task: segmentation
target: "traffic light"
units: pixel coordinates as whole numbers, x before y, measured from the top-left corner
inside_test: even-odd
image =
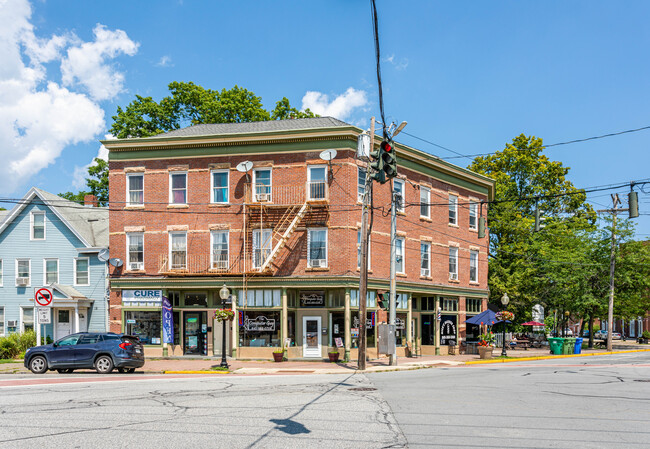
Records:
[[[384,162],[384,166],[383,168],[387,178],[389,179],[397,176],[397,170],[396,157],[395,150],[392,144],[392,141],[382,141],[380,148],[383,147],[383,151],[382,155]]]
[[[377,291],[377,303],[380,309],[384,310],[388,310],[389,308],[389,300],[386,296],[386,292],[382,291]]]
[[[384,171],[383,146],[383,141],[379,148],[375,151],[370,151],[370,156],[372,160],[370,166],[373,171],[370,178],[383,184],[386,182],[386,175]]]
[[[638,201],[638,193],[633,191],[632,191],[628,193],[629,214],[629,218],[638,218],[639,214]]]

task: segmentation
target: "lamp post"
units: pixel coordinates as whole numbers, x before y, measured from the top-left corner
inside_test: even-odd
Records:
[[[502,351],[501,356],[506,357],[507,355],[506,349],[505,332],[506,322],[505,324],[506,319],[502,319],[502,344]],[[504,293],[501,299],[501,302],[503,306],[503,310],[505,311],[509,302],[509,298],[507,294],[508,293]]]
[[[570,312],[569,311],[565,311],[565,316],[563,332],[563,337],[566,337],[566,333],[568,324],[568,320],[570,315]]]
[[[225,368],[229,367],[226,357],[226,320],[221,320],[222,330],[222,357],[220,367]],[[220,294],[222,308],[225,308],[226,305],[231,304],[230,292],[225,283],[219,291],[219,296]]]

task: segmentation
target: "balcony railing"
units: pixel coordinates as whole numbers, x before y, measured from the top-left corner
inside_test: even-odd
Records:
[[[306,201],[313,202],[325,202],[329,200],[329,187],[327,183],[322,180],[317,182],[308,182],[304,185],[274,185],[270,186],[266,185],[247,185],[245,199],[247,203],[271,205],[295,205],[302,204]]]
[[[182,257],[176,254],[170,264],[169,254],[161,254],[159,257],[159,273],[169,275],[192,275],[203,274],[207,275],[230,274],[240,274],[244,272],[244,260],[241,255],[217,255],[211,258],[209,254],[186,254]],[[251,271],[251,262],[247,262],[247,271]]]

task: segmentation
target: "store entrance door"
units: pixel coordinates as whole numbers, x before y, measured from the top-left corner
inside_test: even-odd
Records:
[[[207,329],[206,312],[184,312],[184,355],[207,355]]]
[[[303,357],[308,358],[318,358],[322,357],[321,350],[321,335],[320,331],[321,325],[321,317],[303,317]]]

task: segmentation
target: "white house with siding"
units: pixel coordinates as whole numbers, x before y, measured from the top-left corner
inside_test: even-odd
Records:
[[[81,205],[34,187],[11,210],[0,212],[0,336],[32,329],[54,340],[75,332],[104,332],[108,329],[107,262],[98,259],[98,252],[108,249],[108,209],[91,204]],[[52,292],[53,298],[50,315],[50,324],[38,326],[34,300],[35,292],[44,286]]]

